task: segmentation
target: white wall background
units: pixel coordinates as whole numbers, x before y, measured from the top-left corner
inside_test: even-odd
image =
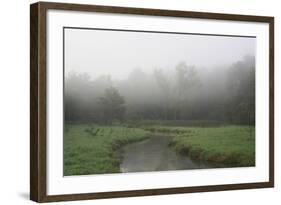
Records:
[[[0,67],[1,71],[0,78],[0,136],[1,140],[0,145],[0,204],[30,204],[34,203],[28,200],[29,196],[29,4],[36,1],[18,0],[1,1],[0,14]],[[76,0],[72,1],[58,0],[62,2],[67,2],[123,6],[182,10],[215,12],[275,16],[275,109],[275,143],[276,185],[274,189],[264,189],[231,191],[175,195],[146,197],[140,197],[77,202],[66,202],[70,204],[90,204],[94,203],[98,205],[123,204],[164,204],[202,204],[206,203],[219,205],[222,204],[275,204],[280,200],[281,190],[280,186],[281,166],[281,150],[279,137],[281,133],[281,126],[279,126],[281,119],[281,93],[278,92],[281,85],[281,73],[279,69],[281,55],[280,51],[281,17],[279,1],[275,0],[182,0],[110,0]]]

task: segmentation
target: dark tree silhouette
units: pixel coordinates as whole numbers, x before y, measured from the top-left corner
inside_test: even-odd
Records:
[[[106,89],[103,96],[99,98],[99,102],[101,113],[101,118],[103,122],[107,124],[111,124],[114,120],[118,120],[121,121],[124,119],[125,111],[125,102],[124,98],[120,95],[117,89],[113,87],[111,87]]]

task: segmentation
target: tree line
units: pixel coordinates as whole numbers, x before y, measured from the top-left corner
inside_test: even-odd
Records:
[[[115,122],[120,122],[144,120],[165,120],[169,121],[184,120],[211,120],[234,124],[255,124],[255,59],[251,56],[247,56],[242,59],[232,64],[210,68],[200,68],[186,64],[185,62],[178,63],[174,68],[168,69],[155,68],[151,73],[143,72],[140,67],[133,70],[126,79],[120,80],[113,79],[107,75],[93,77],[86,73],[81,74],[70,72],[65,78],[64,100],[65,118],[65,122],[85,122],[105,124],[109,124]]]

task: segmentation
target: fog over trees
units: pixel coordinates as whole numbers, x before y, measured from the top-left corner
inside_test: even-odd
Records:
[[[185,34],[170,34],[139,32],[113,31],[102,30],[74,29],[65,29],[65,79],[64,100],[65,122],[85,122],[105,124],[136,121],[154,120],[171,121],[204,120],[235,124],[255,124],[255,54],[256,38],[243,37]]]
[[[102,75],[93,77],[86,73],[68,72],[65,77],[65,92],[64,96],[65,110],[65,120],[68,122],[87,122],[105,124],[109,124],[115,122],[122,122],[140,120],[204,120],[217,121],[234,124],[249,124],[253,125],[255,122],[255,58],[252,56],[245,56],[245,57],[231,64],[206,70],[204,68],[191,65],[184,61],[180,62],[170,69],[155,68],[152,73],[144,72],[141,67],[133,69],[125,79],[114,79],[109,75]]]

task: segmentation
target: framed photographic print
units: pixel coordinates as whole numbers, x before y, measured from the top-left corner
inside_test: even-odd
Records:
[[[274,17],[163,10],[40,2],[31,5],[30,43],[31,81],[30,196],[33,201],[42,202],[168,194],[274,187]]]

